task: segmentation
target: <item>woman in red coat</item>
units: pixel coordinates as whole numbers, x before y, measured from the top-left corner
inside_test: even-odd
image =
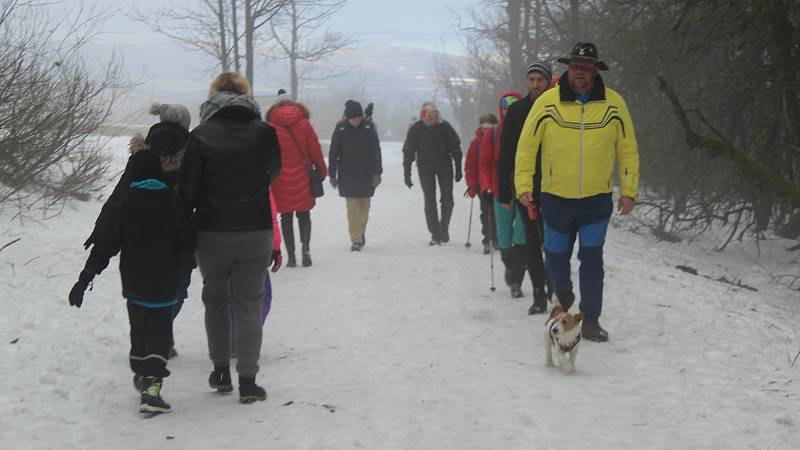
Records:
[[[296,267],[293,216],[297,215],[302,247],[302,265],[306,267],[311,266],[310,247],[311,224],[310,211],[315,205],[307,172],[307,164],[316,167],[323,178],[327,177],[327,168],[324,161],[318,137],[309,120],[310,115],[306,107],[300,103],[289,100],[281,100],[268,110],[265,119],[276,130],[281,152],[281,173],[272,183],[271,188],[278,210],[281,214],[281,229],[288,256],[287,267]]]
[[[475,135],[469,146],[465,160],[464,174],[468,188],[467,194],[471,199],[478,195],[480,202],[480,210],[481,230],[483,237],[482,242],[484,254],[490,254],[490,246],[494,245],[496,248],[496,232],[494,228],[493,197],[490,195],[485,195],[480,188],[480,178],[479,163],[480,159],[482,142],[486,133],[492,133],[495,125],[499,122],[494,114],[489,113],[481,116],[479,119],[480,126],[476,129]]]

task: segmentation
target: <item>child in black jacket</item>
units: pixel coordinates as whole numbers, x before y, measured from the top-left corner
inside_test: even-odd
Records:
[[[148,150],[142,150],[131,157],[128,167],[131,177],[128,194],[120,201],[110,204],[98,222],[94,237],[94,245],[84,268],[69,295],[70,305],[81,307],[85,290],[94,277],[107,267],[110,259],[121,251],[120,264],[122,295],[126,298],[131,330],[130,364],[134,374],[134,384],[141,393],[140,412],[155,413],[169,412],[171,408],[160,396],[162,379],[171,373],[166,368],[172,330],[172,308],[177,302],[181,274],[192,264],[193,240],[185,215],[164,183],[159,156]]]

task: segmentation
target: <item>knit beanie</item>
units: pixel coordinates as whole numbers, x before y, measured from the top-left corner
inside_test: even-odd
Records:
[[[153,103],[149,110],[150,114],[159,116],[160,121],[165,122],[171,122],[179,125],[188,130],[191,123],[191,115],[188,109],[184,105],[178,104],[165,104]]]
[[[139,181],[149,179],[162,179],[161,161],[159,156],[155,153],[149,150],[143,149],[133,154],[130,158],[127,168],[132,181]]]
[[[540,61],[536,61],[531,64],[527,67],[526,75],[529,75],[534,72],[538,72],[546,78],[548,84],[550,84],[552,80],[552,70],[549,64],[545,62]]]
[[[364,115],[362,107],[360,103],[356,101],[352,100],[347,100],[345,104],[345,109],[344,114],[347,119],[355,118],[357,117],[361,117]]]
[[[279,102],[287,100],[291,100],[291,96],[287,93],[287,91],[283,89],[279,89],[276,96],[276,103]]]

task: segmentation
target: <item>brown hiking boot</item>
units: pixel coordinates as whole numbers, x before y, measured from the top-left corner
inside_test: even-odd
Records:
[[[592,319],[584,318],[582,322],[582,328],[581,333],[582,337],[588,340],[596,342],[605,342],[609,340],[609,336],[607,332],[600,326],[597,319]]]

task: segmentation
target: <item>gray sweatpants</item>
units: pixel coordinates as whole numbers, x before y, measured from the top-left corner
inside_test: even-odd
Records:
[[[205,321],[210,357],[215,366],[224,366],[229,364],[231,353],[231,304],[233,304],[236,324],[234,337],[238,354],[236,369],[240,375],[254,376],[259,370],[258,363],[262,341],[262,299],[265,293],[264,283],[272,248],[273,230],[242,232],[218,232],[200,231],[197,235],[196,257],[203,279],[202,299],[205,306]]]

